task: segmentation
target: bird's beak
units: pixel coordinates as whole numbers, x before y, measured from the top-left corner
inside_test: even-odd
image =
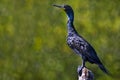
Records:
[[[65,9],[64,6],[60,5],[53,4],[53,6],[60,8]]]

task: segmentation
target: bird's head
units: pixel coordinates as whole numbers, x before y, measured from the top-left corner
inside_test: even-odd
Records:
[[[69,19],[73,21],[74,17],[74,15],[72,7],[68,5],[58,5],[54,4],[53,6],[63,9],[66,13],[68,17],[68,19]]]
[[[54,4],[53,6],[63,9],[65,12],[68,12],[72,10],[71,6],[67,5],[58,5]]]

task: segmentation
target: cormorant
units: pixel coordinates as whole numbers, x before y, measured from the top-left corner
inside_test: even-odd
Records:
[[[82,57],[82,63],[81,70],[84,66],[85,68],[85,62],[87,61],[93,64],[93,63],[98,65],[101,70],[107,74],[108,74],[108,72],[105,67],[104,67],[102,63],[98,57],[95,50],[94,49],[83,37],[79,35],[77,31],[75,29],[73,24],[74,18],[74,13],[72,7],[68,5],[52,5],[59,8],[62,8],[65,12],[67,15],[68,19],[67,26],[68,30],[67,37],[67,43],[70,48],[76,53]]]

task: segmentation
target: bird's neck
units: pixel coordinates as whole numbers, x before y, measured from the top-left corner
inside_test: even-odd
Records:
[[[66,11],[67,17],[68,17],[68,21],[71,21],[73,24],[74,18],[74,14],[73,10],[69,11]]]
[[[67,25],[68,31],[68,35],[72,35],[77,33],[77,32],[74,27],[73,22],[74,21],[68,20]]]
[[[66,12],[68,19],[67,25],[68,29],[68,35],[72,34],[76,34],[77,33],[75,29],[73,24],[74,20],[74,14],[73,10],[70,10],[66,11]]]

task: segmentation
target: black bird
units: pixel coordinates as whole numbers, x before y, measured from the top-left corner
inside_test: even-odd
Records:
[[[68,28],[67,41],[68,46],[76,53],[82,57],[82,65],[81,70],[84,66],[85,68],[85,62],[87,61],[93,64],[93,63],[98,65],[101,70],[107,74],[108,74],[108,72],[101,62],[97,55],[95,50],[94,49],[83,37],[79,35],[75,29],[73,24],[74,18],[74,13],[72,8],[70,7],[72,6],[66,5],[52,5],[59,8],[62,8],[65,12],[66,13],[68,18],[67,27]]]

